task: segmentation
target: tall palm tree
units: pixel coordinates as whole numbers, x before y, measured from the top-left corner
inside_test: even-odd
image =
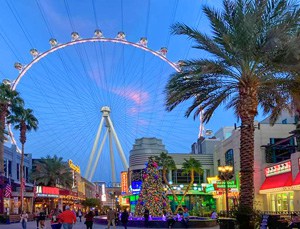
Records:
[[[171,170],[171,171],[176,169],[176,166],[173,158],[166,153],[164,152],[162,152],[159,156],[155,156],[155,161],[157,161],[159,166],[162,168],[162,176],[165,183],[171,191],[175,201],[178,202],[178,200],[177,196],[167,178],[167,172]]]
[[[12,109],[12,113],[8,118],[8,123],[14,125],[14,129],[19,130],[20,130],[20,140],[22,147],[21,152],[20,173],[21,186],[20,189],[21,209],[22,212],[23,210],[23,190],[25,183],[23,171],[24,159],[24,147],[27,139],[26,138],[26,133],[32,131],[30,130],[34,130],[36,131],[38,127],[38,122],[37,118],[33,115],[33,110],[29,109],[26,109],[22,106],[17,106]]]
[[[42,185],[55,187],[59,185],[66,188],[71,188],[73,183],[72,173],[70,168],[67,164],[67,163],[63,161],[63,158],[56,155],[52,157],[48,155],[46,158],[41,159],[36,162],[31,174],[31,179],[36,181],[37,186],[38,185]]]
[[[20,97],[18,92],[13,90],[12,90],[10,85],[6,83],[1,83],[0,86],[0,175],[1,177],[4,173],[4,142],[6,138],[5,135],[5,130],[6,118],[10,113],[10,109],[11,107],[24,104],[23,100]]]
[[[275,44],[279,36],[287,37],[294,32],[299,24],[300,12],[299,8],[290,4],[290,1],[282,0],[263,0],[259,1],[251,0],[223,0],[223,10],[216,10],[206,6],[203,9],[211,24],[212,35],[208,35],[181,23],[173,24],[172,29],[173,34],[186,35],[195,41],[194,48],[205,51],[209,54],[198,59],[182,61],[181,66],[182,70],[171,77],[166,87],[166,106],[168,111],[172,110],[179,104],[187,100],[193,100],[191,105],[186,112],[187,118],[195,109],[194,118],[198,115],[200,110],[204,110],[203,118],[205,122],[209,121],[214,112],[221,104],[225,104],[227,108],[233,108],[236,115],[241,121],[240,158],[241,164],[240,208],[252,211],[254,194],[253,172],[254,168],[254,119],[258,112],[258,104],[262,107],[264,113],[270,113],[273,121],[277,118],[283,108],[289,109],[290,94],[282,87],[282,80],[289,80],[281,76],[282,70],[275,68],[269,60],[272,53],[276,52],[278,48]]]
[[[178,205],[176,209],[175,213],[177,213],[179,209],[182,209],[183,211],[182,202],[184,202],[185,197],[193,184],[194,184],[194,181],[195,173],[197,173],[201,175],[203,172],[202,168],[200,161],[194,158],[189,158],[189,160],[185,159],[184,158],[184,162],[182,164],[182,173],[187,175],[188,173],[190,176],[190,182],[186,188],[186,189],[180,202],[178,202]]]

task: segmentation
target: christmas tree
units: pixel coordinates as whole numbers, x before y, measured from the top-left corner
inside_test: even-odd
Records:
[[[146,165],[146,167],[143,171],[143,175],[142,176],[143,180],[142,187],[136,207],[135,211],[135,215],[139,216],[143,216],[146,207],[149,211],[151,216],[162,216],[164,211],[168,212],[171,211],[169,201],[164,191],[161,176],[159,172],[158,164],[153,157],[149,157],[149,161]]]

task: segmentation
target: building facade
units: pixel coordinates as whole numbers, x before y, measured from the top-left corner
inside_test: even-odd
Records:
[[[214,206],[212,195],[205,192],[202,186],[202,183],[206,183],[206,178],[212,175],[213,171],[213,155],[212,151],[208,151],[205,153],[169,153],[160,139],[154,138],[142,138],[136,140],[130,153],[128,177],[128,181],[130,192],[129,196],[130,200],[131,211],[133,212],[138,199],[138,195],[141,188],[142,178],[142,173],[150,156],[159,156],[163,151],[173,158],[177,170],[169,171],[168,178],[169,183],[171,184],[180,199],[185,189],[190,182],[190,177],[188,174],[184,174],[182,170],[182,164],[185,159],[194,158],[200,161],[203,169],[203,174],[195,174],[195,178],[193,186],[189,191],[185,199],[185,205],[190,209],[194,209],[197,204],[199,211],[211,211]],[[166,189],[173,211],[177,204],[173,198],[172,193]],[[216,141],[216,139],[212,139],[212,141]]]
[[[16,145],[12,145],[9,147],[4,145],[4,178],[0,193],[1,193],[1,200],[0,213],[13,214],[18,214],[20,211],[20,191],[21,181],[20,174],[21,154],[17,150]],[[24,174],[25,183],[24,198],[23,205],[25,210],[31,212],[33,204],[33,184],[30,182],[29,175],[32,168],[32,154],[25,154],[24,157],[23,176]],[[10,184],[12,189],[12,193],[11,193],[10,197],[5,197],[5,189],[8,184]]]
[[[295,141],[293,136],[289,133],[295,129],[295,121],[291,115],[284,111],[277,121],[273,126],[270,124],[269,117],[260,122],[255,121],[254,144],[254,187],[255,195],[254,200],[255,208],[263,211],[278,210],[281,209],[274,206],[282,203],[275,204],[276,198],[268,191],[275,191],[276,194],[280,189],[276,191],[274,190],[267,190],[270,188],[264,183],[270,180],[267,176],[275,176],[275,174],[271,175],[269,173],[266,177],[265,171],[270,167],[276,166],[291,160],[292,157],[296,157],[295,145]],[[214,159],[214,174],[218,175],[218,166],[228,165],[233,166],[235,175],[233,180],[238,184],[239,182],[240,160],[240,129],[236,128],[232,132],[231,136],[217,144],[215,148]],[[218,200],[218,210],[225,210],[225,196],[221,192],[221,196]],[[291,202],[293,199],[292,195],[285,195],[280,197],[285,198]],[[231,199],[229,202],[230,208],[234,207]],[[278,183],[277,186],[281,186],[283,185]],[[289,136],[289,140],[285,139]],[[289,177],[293,177],[291,173]],[[271,178],[276,180],[276,177]]]

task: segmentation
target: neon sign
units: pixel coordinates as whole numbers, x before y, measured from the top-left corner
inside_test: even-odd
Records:
[[[237,188],[237,185],[236,185],[234,180],[230,180],[232,181],[227,181],[227,188]],[[217,183],[216,187],[219,188],[226,188],[226,184],[225,181],[217,181]]]
[[[284,173],[291,172],[291,163],[292,162],[288,161],[287,162],[279,164],[269,167],[265,168],[265,176],[267,177],[280,174]]]
[[[79,166],[74,164],[72,161],[72,160],[69,159],[68,162],[70,168],[76,172],[80,174],[80,167]]]
[[[213,184],[207,184],[205,187],[205,192],[208,193],[215,191],[214,186]]]
[[[128,173],[126,172],[121,172],[121,192],[123,193],[127,193],[128,191]]]

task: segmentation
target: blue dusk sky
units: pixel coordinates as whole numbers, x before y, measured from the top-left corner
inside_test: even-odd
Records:
[[[199,129],[199,119],[185,118],[184,113],[190,102],[182,104],[172,112],[166,112],[164,105],[165,98],[164,89],[167,81],[174,70],[169,64],[149,52],[127,45],[108,42],[89,42],[65,47],[46,56],[31,66],[18,83],[17,88],[24,100],[27,108],[32,108],[39,121],[39,130],[28,134],[24,152],[32,154],[33,159],[55,154],[67,160],[72,159],[74,163],[80,166],[84,175],[102,115],[100,111],[102,106],[109,106],[111,110],[111,118],[127,158],[136,138],[153,137],[162,139],[169,153],[189,153],[192,143],[197,140]],[[138,42],[142,36],[148,38],[148,48],[157,52],[161,47],[168,47],[167,58],[174,63],[179,60],[205,57],[207,53],[191,48],[194,43],[186,37],[171,35],[170,27],[173,23],[181,22],[210,34],[210,25],[202,10],[202,5],[209,5],[216,8],[222,8],[221,0],[49,0],[0,0],[0,79],[16,80],[20,72],[14,68],[15,61],[27,65],[33,60],[29,50],[35,47],[41,54],[50,49],[49,39],[54,38],[61,44],[71,41],[71,33],[76,30],[82,38],[93,38],[95,29],[101,29],[105,38],[115,38],[119,31],[125,31],[127,41]],[[205,128],[215,132],[223,126],[232,126],[237,121],[231,109],[227,111],[220,107]],[[109,161],[108,141],[106,141],[93,180],[111,181]],[[122,169],[122,164],[114,146],[118,179]],[[14,134],[19,146],[19,134],[16,130]],[[100,133],[103,139],[105,129]]]

